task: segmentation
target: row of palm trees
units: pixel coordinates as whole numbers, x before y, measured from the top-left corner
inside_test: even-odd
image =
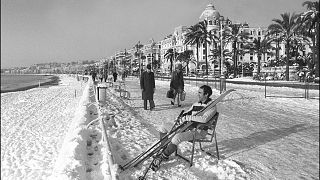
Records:
[[[208,21],[202,21],[188,28],[185,38],[184,44],[196,46],[197,67],[199,63],[199,54],[198,50],[200,45],[204,45],[205,60],[206,66],[206,73],[208,76],[208,53],[207,44],[215,44],[210,56],[223,58],[220,55],[227,56],[232,55],[234,76],[237,76],[238,70],[237,63],[238,65],[238,57],[250,52],[258,54],[257,73],[260,74],[261,58],[262,54],[265,62],[266,54],[272,54],[275,49],[277,58],[279,60],[279,43],[281,42],[285,43],[286,55],[285,62],[286,60],[286,70],[285,75],[287,82],[289,79],[289,65],[290,55],[298,45],[307,44],[312,47],[313,61],[315,64],[315,76],[319,78],[319,24],[320,20],[319,15],[319,2],[306,1],[301,5],[306,7],[308,10],[300,14],[295,14],[285,13],[281,14],[281,19],[273,19],[273,24],[269,25],[268,28],[267,35],[261,39],[260,38],[249,41],[249,32],[241,31],[242,26],[238,24],[232,24],[229,26],[224,28],[223,34],[217,37],[212,31],[208,31]],[[170,71],[172,71],[173,60],[185,61],[188,68],[188,65],[191,60],[192,51],[188,50],[179,54],[173,49],[169,49],[164,57],[171,61]],[[228,52],[225,48],[228,43],[232,43],[232,52]],[[277,43],[276,47],[271,46],[272,43]],[[225,65],[227,66],[229,62],[225,60]],[[222,46],[220,42],[224,42]]]

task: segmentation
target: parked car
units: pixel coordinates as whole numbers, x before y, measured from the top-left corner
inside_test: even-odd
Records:
[[[233,79],[234,78],[234,74],[230,74],[228,77],[228,79]]]

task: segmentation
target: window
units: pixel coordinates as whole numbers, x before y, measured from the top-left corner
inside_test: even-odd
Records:
[[[253,56],[250,56],[250,60],[253,60]]]
[[[261,34],[260,30],[258,33],[259,37]]]
[[[210,19],[209,21],[209,25],[212,25],[212,21]]]

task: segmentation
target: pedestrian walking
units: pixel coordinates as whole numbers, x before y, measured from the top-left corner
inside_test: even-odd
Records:
[[[126,72],[124,70],[121,76],[123,81],[125,80],[126,76]]]
[[[97,75],[94,69],[93,71],[92,69],[91,74],[93,82],[95,82],[96,75]]]
[[[182,68],[182,64],[177,64],[176,67],[176,69],[172,74],[170,85],[170,89],[173,89],[174,91],[174,97],[172,98],[171,105],[174,105],[175,101],[176,98],[177,100],[178,107],[181,107],[180,100],[181,94],[183,93],[184,89],[184,82]]]
[[[147,102],[149,99],[150,110],[153,110],[155,106],[153,98],[155,90],[155,81],[154,74],[155,73],[151,72],[151,66],[149,63],[147,66],[147,70],[142,73],[140,80],[140,85],[142,93],[142,98],[144,102],[144,110],[147,110]]]
[[[113,74],[113,79],[115,83],[117,81],[117,77],[118,75],[116,71],[114,71]]]
[[[108,72],[105,68],[104,70],[104,82],[107,82],[108,74]]]
[[[103,80],[103,72],[101,70],[98,75],[98,77],[100,80],[101,83]]]

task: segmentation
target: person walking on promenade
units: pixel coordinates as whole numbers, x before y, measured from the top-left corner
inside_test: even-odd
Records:
[[[161,162],[167,160],[172,153],[176,151],[179,144],[185,141],[192,141],[194,136],[198,139],[202,139],[206,136],[208,129],[207,127],[203,127],[200,131],[195,131],[192,129],[196,128],[199,123],[206,123],[216,114],[217,110],[216,106],[205,111],[205,112],[201,117],[200,115],[194,116],[196,113],[205,107],[213,101],[210,97],[212,95],[212,91],[211,87],[206,85],[202,85],[198,91],[198,102],[194,103],[188,111],[182,115],[181,121],[190,121],[195,122],[190,128],[183,132],[175,134],[171,141],[161,154],[156,156],[153,163],[150,168],[156,171],[160,168]],[[160,140],[169,132],[163,124],[158,130],[160,135]]]
[[[147,70],[142,73],[140,80],[140,85],[142,93],[142,98],[144,102],[144,110],[147,110],[147,102],[149,99],[150,109],[151,110],[153,110],[155,106],[154,102],[153,97],[155,90],[155,81],[154,74],[155,73],[151,72],[151,66],[149,63],[147,66]]]
[[[98,77],[100,80],[101,83],[103,80],[103,71],[101,70],[98,75]]]
[[[95,82],[96,75],[97,75],[94,69],[93,71],[92,69],[91,74],[93,82]]]
[[[105,68],[104,70],[104,82],[106,82],[108,77],[108,72]]]
[[[116,71],[114,71],[113,74],[113,79],[115,83],[117,81],[117,77],[118,75]]]
[[[172,102],[171,100],[171,105],[174,105],[176,97],[177,97],[177,101],[178,107],[181,107],[180,101],[180,97],[182,93],[184,90],[184,82],[182,68],[182,64],[178,64],[176,65],[176,69],[177,70],[173,71],[170,84],[170,89],[173,89],[174,91],[174,96]]]

